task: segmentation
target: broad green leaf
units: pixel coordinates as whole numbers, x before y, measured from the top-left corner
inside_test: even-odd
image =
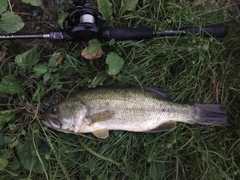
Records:
[[[102,15],[104,20],[110,19],[108,18],[111,17],[112,13],[112,4],[108,1],[110,0],[99,0],[97,1],[98,5],[98,9],[100,13],[101,12]]]
[[[44,95],[45,89],[43,85],[39,85],[37,88],[37,89],[34,94],[33,93],[32,99],[34,102],[38,102],[42,97]]]
[[[46,73],[45,73],[43,77],[44,81],[48,81],[50,79],[51,75],[51,74],[52,73],[48,72]]]
[[[151,162],[149,169],[149,173],[152,180],[159,180],[164,179],[166,171],[165,166],[165,162]]]
[[[23,3],[31,4],[33,6],[41,6],[42,4],[42,0],[22,0]]]
[[[92,39],[94,40],[90,40],[88,45],[86,51],[88,54],[92,54],[97,53],[99,49],[100,49],[102,45],[101,42],[96,39]]]
[[[41,174],[43,174],[44,170],[44,168],[39,160],[40,159],[38,159],[34,167],[33,168],[33,172]],[[43,163],[45,167],[47,166],[47,162],[45,158],[43,157],[41,157]]]
[[[125,12],[129,11],[133,11],[135,9],[138,2],[138,0],[122,0],[121,2],[121,6],[120,13],[122,16]]]
[[[2,157],[0,157],[0,169],[2,172],[3,168],[4,170],[5,168],[8,164],[8,160]]]
[[[53,83],[50,88],[51,89],[58,90],[62,88],[62,84],[60,83]]]
[[[49,72],[56,72],[58,69],[59,68],[49,68]]]
[[[4,138],[4,143],[6,144],[10,144],[14,142],[15,140],[16,142],[17,137],[15,136],[9,135],[5,135]]]
[[[124,62],[124,60],[117,54],[113,52],[109,54],[108,55],[106,60],[106,64],[107,63],[109,67],[108,72],[109,75],[115,75],[122,69]]]
[[[6,159],[10,159],[8,158],[12,157],[13,152],[12,149],[5,149],[1,151],[1,157],[5,158]]]
[[[17,139],[10,144],[9,145],[9,146],[11,149],[18,145],[18,141],[19,143],[18,138],[15,138]]]
[[[35,165],[37,160],[37,156],[35,155],[34,148],[31,141],[26,141],[25,143],[18,148],[18,153],[19,159],[21,163],[24,167],[24,168],[28,170],[32,170],[34,166]]]
[[[21,17],[17,15],[10,12],[4,12],[6,13],[1,14],[0,25],[0,33],[15,33],[23,28],[25,24],[22,21]]]
[[[70,14],[68,13],[64,12],[58,15],[58,24],[62,29],[63,27],[63,22],[65,18]]]
[[[0,111],[0,124],[4,122],[7,122],[11,120],[15,116],[18,111],[19,110],[2,110],[4,111]]]
[[[50,89],[61,89],[62,88],[62,84],[59,80],[59,74],[52,74],[50,79],[51,85]]]
[[[11,120],[13,117],[14,119],[15,114],[11,113],[12,114],[8,113],[10,114],[0,114],[0,124],[3,122],[7,122]]]
[[[107,76],[107,72],[105,71],[101,72],[98,72],[98,73],[94,79],[92,81],[89,87],[94,88],[104,82]]]
[[[35,150],[31,141],[25,141],[25,143],[19,147],[18,148],[18,155],[21,163],[24,167],[24,168],[28,170],[32,170],[33,172],[42,174],[43,172],[44,167],[42,166],[40,161],[39,160]],[[45,166],[46,164],[46,160],[43,158],[41,159],[44,164]]]
[[[8,160],[12,155],[13,153],[11,149],[5,149],[1,151],[0,164],[0,170],[3,170],[8,164]]]
[[[8,124],[9,129],[11,130],[15,130],[17,126],[16,124]]]
[[[46,65],[42,64],[37,64],[39,65],[35,65],[33,69],[37,75],[40,75],[46,73],[48,69]]]
[[[54,84],[55,82],[55,84],[59,84],[60,83],[59,78],[59,74],[52,74],[51,77],[50,82]]]
[[[6,11],[8,6],[8,0],[0,0],[0,5],[1,3],[0,9],[0,13],[2,13]]]
[[[53,56],[52,55],[49,59],[49,63],[47,64],[51,67],[54,67],[56,65],[57,61],[55,57]]]
[[[115,39],[112,39],[108,42],[109,46],[113,46],[115,43]]]
[[[20,164],[18,160],[15,160],[11,162],[10,167],[12,170],[16,170],[20,168]]]
[[[40,56],[37,50],[37,47],[35,47],[27,51],[22,54],[17,55],[15,59],[16,64],[21,67],[25,68],[29,70],[31,70],[32,66],[36,64],[39,60]]]
[[[0,84],[0,92],[6,93],[9,94],[22,93],[23,91],[23,90],[20,85],[18,80],[12,75],[8,75],[10,76],[5,76],[2,80],[2,82]]]

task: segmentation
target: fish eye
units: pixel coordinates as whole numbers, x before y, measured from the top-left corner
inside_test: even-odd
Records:
[[[52,108],[51,111],[52,114],[54,114],[58,111],[57,110],[56,108]]]

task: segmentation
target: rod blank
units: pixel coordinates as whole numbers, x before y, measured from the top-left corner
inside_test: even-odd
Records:
[[[50,35],[48,34],[13,34],[9,35],[0,35],[0,39],[50,39]]]
[[[60,32],[51,32],[47,34],[18,34],[2,35],[1,33],[0,37],[0,41],[2,38],[2,40],[19,39],[48,39],[59,40],[68,38],[69,36],[65,33],[58,31]]]

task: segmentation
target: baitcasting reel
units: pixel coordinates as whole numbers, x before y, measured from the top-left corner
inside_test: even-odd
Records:
[[[90,7],[90,5],[85,3],[85,2],[80,3],[75,1],[76,8],[70,12],[66,19],[63,22],[63,28],[66,33],[67,34],[74,39],[91,40],[89,39],[97,38],[101,36],[102,30],[104,23],[101,13]]]

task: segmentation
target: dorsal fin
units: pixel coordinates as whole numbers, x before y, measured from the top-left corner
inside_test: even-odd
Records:
[[[169,96],[167,92],[167,91],[157,88],[149,87],[143,87],[144,90],[151,93],[157,97],[158,99],[165,100],[169,100]]]

